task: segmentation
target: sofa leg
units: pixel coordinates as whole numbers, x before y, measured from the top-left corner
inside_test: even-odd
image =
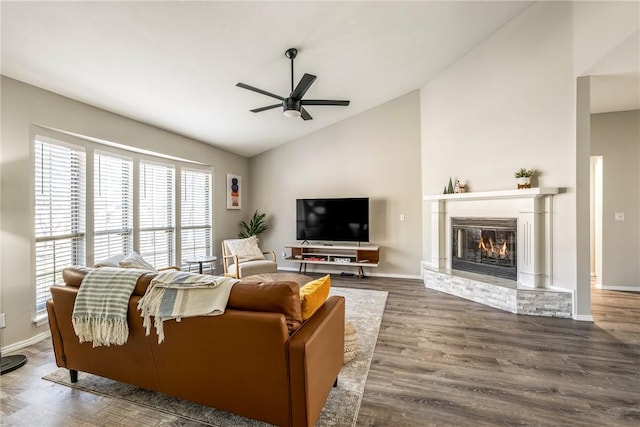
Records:
[[[71,383],[76,383],[78,380],[78,371],[76,370],[69,370],[70,375],[70,379]]]
[[[338,386],[338,377],[336,377],[336,378],[333,385],[334,388]]]

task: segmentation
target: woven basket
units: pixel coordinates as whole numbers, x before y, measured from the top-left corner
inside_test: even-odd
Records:
[[[345,324],[344,350],[344,364],[354,359],[356,355],[357,351],[357,336],[355,328],[352,323],[347,321]]]

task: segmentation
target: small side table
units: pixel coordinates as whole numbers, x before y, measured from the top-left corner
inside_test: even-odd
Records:
[[[197,256],[199,257],[188,258],[184,259],[184,262],[189,263],[189,270],[192,264],[198,264],[198,270],[199,274],[203,274],[203,264],[208,263],[211,265],[211,269],[213,274],[215,271],[215,263],[217,260],[217,256]]]

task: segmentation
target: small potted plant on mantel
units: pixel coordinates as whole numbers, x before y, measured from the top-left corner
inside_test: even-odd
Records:
[[[531,178],[535,173],[535,169],[528,169],[522,168],[517,171],[514,176],[517,180],[517,188],[522,189],[531,188],[531,184],[530,182]]]

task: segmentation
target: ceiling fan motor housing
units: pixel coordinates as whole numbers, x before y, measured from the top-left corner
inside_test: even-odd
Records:
[[[301,100],[297,99],[290,98],[286,98],[283,102],[283,106],[285,111],[288,110],[293,110],[300,111],[301,104]]]

